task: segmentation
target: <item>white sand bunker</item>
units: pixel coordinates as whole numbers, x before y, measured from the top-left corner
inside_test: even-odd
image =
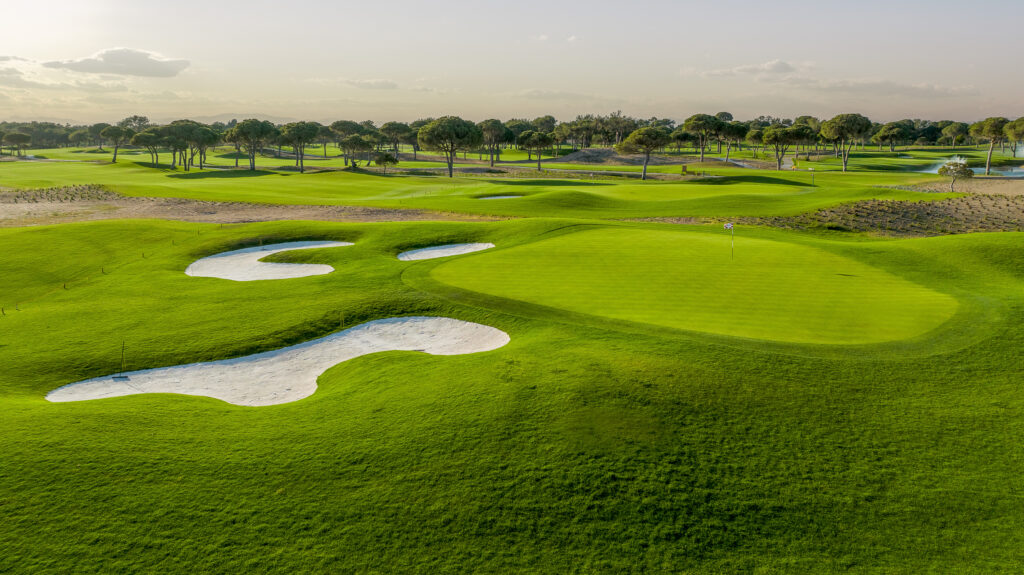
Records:
[[[263,406],[292,402],[312,395],[317,388],[316,381],[320,374],[336,364],[367,354],[393,350],[420,351],[435,355],[459,355],[494,350],[511,341],[505,332],[489,326],[444,317],[402,317],[371,321],[338,333],[290,347],[233,359],[144,370],[86,380],[61,387],[50,392],[45,398],[52,402],[80,401],[147,393],[170,393],[205,396],[238,405]]]
[[[410,261],[432,259],[475,252],[495,247],[494,243],[464,243],[460,244],[451,244],[435,246],[407,251],[398,254],[397,259],[404,261]]]
[[[488,196],[480,197],[477,199],[485,200],[506,199],[519,198],[526,197],[522,195],[495,195],[493,196]]]
[[[261,262],[260,260],[272,254],[291,250],[350,246],[351,242],[325,241],[298,241],[273,244],[230,251],[203,258],[192,263],[185,271],[186,275],[198,277],[212,277],[238,281],[247,281],[277,279],[286,279],[328,274],[335,270],[332,266],[321,264],[301,264]]]

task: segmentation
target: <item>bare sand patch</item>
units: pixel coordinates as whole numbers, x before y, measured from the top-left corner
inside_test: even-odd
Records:
[[[431,211],[427,210],[325,205],[287,205],[206,201],[172,198],[128,197],[111,192],[97,186],[70,186],[66,187],[32,190],[0,189],[0,227],[16,227],[112,219],[156,219],[225,224],[288,220],[355,222],[425,221],[490,221],[507,218]]]
[[[304,264],[264,262],[260,260],[272,254],[294,250],[351,246],[351,242],[323,241],[298,241],[280,243],[241,249],[212,255],[193,262],[185,271],[186,275],[197,277],[211,277],[239,281],[248,281],[278,279],[288,279],[327,274],[335,271],[332,266],[321,264]]]
[[[451,244],[435,246],[406,251],[398,254],[397,259],[404,261],[414,261],[438,258],[475,252],[495,247],[494,243],[463,243],[459,244]]]
[[[490,326],[443,317],[400,317],[371,321],[325,337],[281,349],[238,358],[137,371],[85,380],[58,388],[47,394],[46,399],[52,402],[81,401],[147,393],[170,393],[211,397],[236,405],[263,406],[292,402],[312,395],[317,389],[316,381],[323,372],[337,364],[367,354],[388,351],[419,351],[434,355],[455,355],[483,352],[500,348],[510,341],[508,334]]]

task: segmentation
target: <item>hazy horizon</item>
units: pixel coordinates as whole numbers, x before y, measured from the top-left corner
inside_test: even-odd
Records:
[[[77,3],[60,0],[43,5],[13,4],[0,24],[0,121],[110,122],[137,113],[159,122],[182,118],[313,120],[402,120],[451,114],[476,120],[551,115],[567,121],[579,114],[621,111],[631,116],[682,119],[694,113],[728,111],[741,120],[762,115],[786,117],[858,112],[878,121],[917,118],[970,121],[993,115],[1024,117],[1024,75],[1013,72],[1012,56],[1021,52],[1017,24],[1024,15],[1024,4],[982,0],[968,10],[948,0],[891,3],[869,0],[837,6],[795,0],[771,5],[725,0],[711,4],[650,1],[625,4],[602,1],[549,4],[528,0],[491,9],[486,4],[444,0],[428,5],[401,0],[388,3],[265,2],[207,4],[190,0],[165,5],[106,0]]]

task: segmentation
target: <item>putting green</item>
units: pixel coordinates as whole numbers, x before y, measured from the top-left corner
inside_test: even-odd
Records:
[[[954,314],[959,304],[954,298],[900,278],[888,272],[815,247],[763,239],[737,238],[735,261],[731,259],[728,233],[686,232],[631,229],[604,229],[585,231],[444,263],[432,270],[434,279],[460,288],[565,310],[694,331],[793,343],[862,344],[908,339],[936,328]]]

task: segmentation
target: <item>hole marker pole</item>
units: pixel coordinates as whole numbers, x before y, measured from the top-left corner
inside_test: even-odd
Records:
[[[121,370],[119,374],[120,375],[124,373],[125,367],[125,342],[123,339],[122,343],[121,358]]]
[[[730,231],[731,235],[731,260],[734,260],[734,240],[735,234],[734,225],[731,221],[724,224],[724,228]]]

